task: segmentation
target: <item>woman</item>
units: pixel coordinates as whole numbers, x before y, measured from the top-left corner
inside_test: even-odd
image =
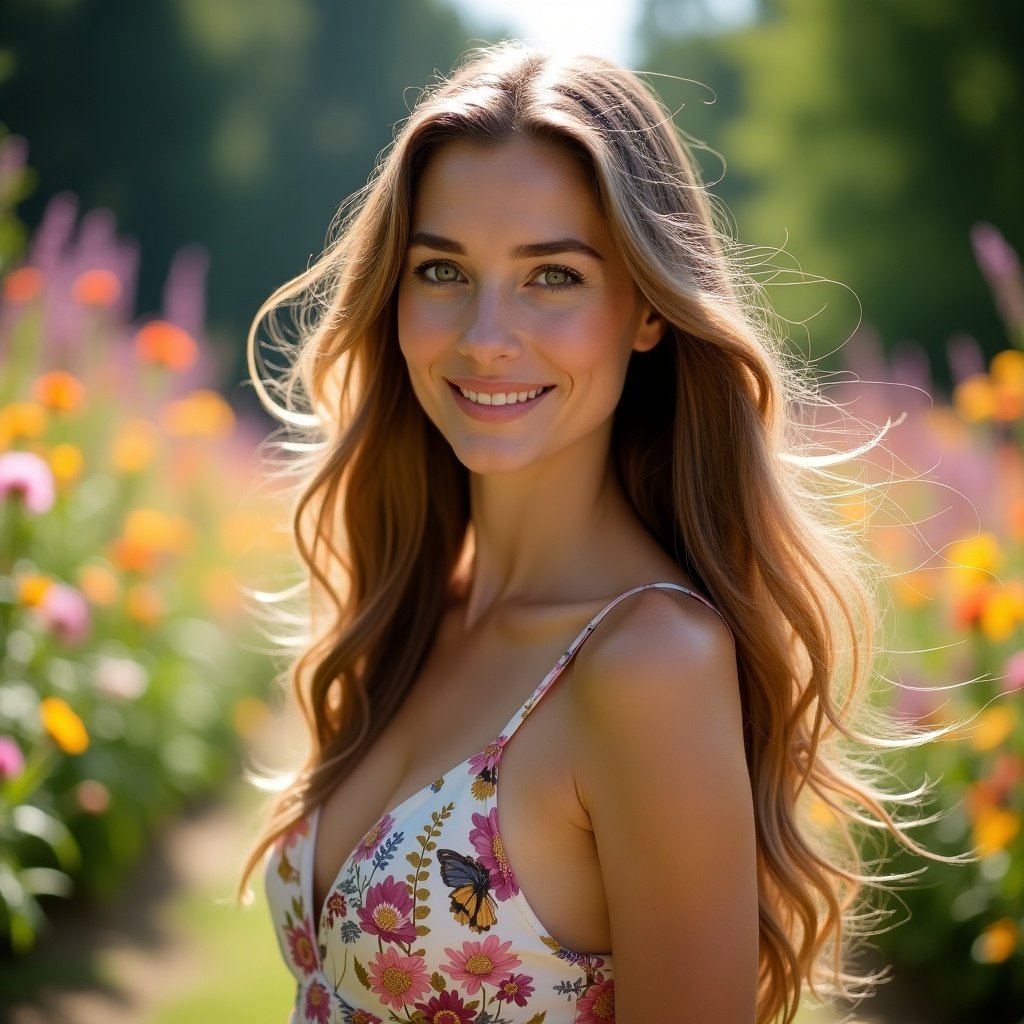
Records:
[[[300,352],[277,404],[256,364],[256,326],[250,337],[250,369],[269,407],[316,439],[294,521],[311,588],[311,637],[291,676],[312,737],[308,761],[280,797],[246,872],[268,851],[267,884],[282,950],[298,982],[295,1021],[692,1022],[791,1021],[803,986],[849,993],[853,983],[842,960],[848,917],[862,881],[845,825],[865,809],[900,835],[871,790],[851,773],[835,743],[851,726],[871,647],[871,610],[858,563],[822,508],[788,420],[795,386],[737,283],[690,160],[665,110],[634,75],[592,57],[561,64],[514,44],[480,51],[421,99],[320,263],[270,298],[257,319],[306,296]],[[835,823],[823,838],[807,824],[808,795]]]

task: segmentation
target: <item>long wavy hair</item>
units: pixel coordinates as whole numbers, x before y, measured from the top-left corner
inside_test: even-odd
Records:
[[[652,351],[633,356],[614,423],[611,458],[634,511],[660,545],[712,599],[735,637],[756,828],[760,942],[757,1022],[793,1020],[804,985],[820,995],[858,996],[872,981],[848,972],[846,951],[866,916],[864,895],[877,880],[859,859],[858,826],[871,822],[916,850],[887,808],[896,797],[881,792],[873,762],[862,755],[878,730],[861,716],[871,670],[876,612],[871,572],[830,506],[819,469],[796,422],[796,410],[808,397],[807,373],[791,364],[752,283],[740,272],[739,250],[716,225],[711,201],[670,113],[636,75],[591,56],[560,62],[515,43],[472,52],[450,77],[425,90],[365,187],[338,216],[332,241],[316,264],[272,295],[259,311],[249,334],[249,372],[266,406],[287,425],[301,483],[294,502],[293,535],[304,570],[304,641],[287,674],[309,730],[310,749],[302,767],[277,796],[244,870],[243,886],[272,843],[325,799],[356,764],[401,704],[428,652],[471,537],[467,473],[421,409],[411,389],[396,337],[396,287],[405,256],[417,177],[434,151],[455,139],[496,145],[516,137],[552,141],[578,155],[589,170],[601,210],[639,289],[668,322],[667,333]],[[285,374],[269,375],[260,355],[266,346],[288,355]]]

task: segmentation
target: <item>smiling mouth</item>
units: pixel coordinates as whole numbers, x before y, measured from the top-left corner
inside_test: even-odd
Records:
[[[497,393],[478,392],[452,384],[451,386],[469,401],[481,406],[499,406],[519,404],[532,400],[551,390],[553,386],[546,386],[517,392]]]

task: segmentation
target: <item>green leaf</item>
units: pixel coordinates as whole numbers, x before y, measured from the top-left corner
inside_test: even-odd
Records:
[[[541,1011],[533,1016],[526,1024],[543,1024],[546,1017],[546,1011]]]
[[[73,883],[71,878],[63,872],[55,869],[43,867],[35,867],[22,870],[19,874],[20,881],[26,892],[35,896],[42,895],[65,897],[69,897],[73,889]]]
[[[51,848],[60,866],[71,873],[80,866],[80,856],[78,846],[66,825],[60,820],[32,805],[24,804],[14,808],[11,818],[15,830],[25,835],[30,835],[39,839]]]
[[[432,989],[437,992],[441,992],[445,990],[447,986],[446,980],[439,972],[435,971],[431,976],[430,983]]]
[[[358,980],[366,989],[370,989],[370,982],[366,970],[357,958],[353,957],[353,963],[354,969]]]
[[[421,920],[430,914],[430,907],[423,905],[415,906],[414,913],[414,920]]]

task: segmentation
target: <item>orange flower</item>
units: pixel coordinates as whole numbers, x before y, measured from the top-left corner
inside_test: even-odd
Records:
[[[33,386],[33,397],[46,408],[60,412],[71,412],[77,409],[84,399],[84,387],[78,379],[69,373],[59,370],[45,373],[36,380]]]
[[[68,443],[55,446],[51,452],[49,458],[50,466],[55,478],[59,483],[66,484],[74,480],[81,474],[84,463],[82,452],[76,445]]]
[[[142,327],[135,336],[135,348],[140,359],[163,366],[172,371],[179,372],[187,369],[194,364],[198,357],[199,351],[196,341],[183,329],[166,321],[155,320]]]
[[[101,269],[93,269],[84,272],[77,277],[72,287],[72,295],[75,300],[86,305],[109,306],[116,302],[121,293],[121,283],[117,276],[109,270]]]
[[[1021,817],[1018,812],[992,805],[983,805],[978,808],[973,827],[973,842],[979,856],[983,858],[990,856],[1005,848],[1016,836],[1021,827]]]
[[[40,605],[47,591],[52,584],[52,580],[47,577],[36,574],[24,574],[16,577],[16,589],[17,601],[25,607],[36,607]]]
[[[6,444],[14,440],[39,438],[47,428],[48,415],[44,407],[35,402],[19,401],[0,409],[0,444]]]
[[[108,553],[110,560],[116,567],[125,572],[142,573],[151,573],[157,568],[158,554],[151,546],[123,537],[114,540],[109,546]]]
[[[991,964],[1004,962],[1011,956],[1017,947],[1019,939],[1019,927],[1013,919],[1008,917],[989,924],[978,937],[972,947],[972,956],[977,962]]]
[[[125,539],[131,543],[149,547],[155,551],[176,554],[186,554],[194,542],[194,530],[191,523],[185,517],[168,515],[156,509],[143,509],[132,510],[126,517],[123,532]]]
[[[106,566],[95,564],[82,566],[78,574],[78,586],[91,604],[99,606],[108,606],[113,604],[120,595],[120,584],[117,576]]]
[[[992,750],[1000,746],[1012,732],[1017,720],[1016,708],[1008,704],[997,704],[986,709],[979,714],[973,726],[968,726],[967,731],[974,749],[982,752]]]
[[[130,618],[143,625],[155,625],[162,619],[166,612],[166,605],[158,590],[150,584],[141,583],[131,586],[126,594],[125,609]]]
[[[3,298],[8,301],[21,303],[30,301],[40,294],[44,281],[44,275],[40,269],[32,267],[22,267],[11,272],[3,282]]]
[[[230,405],[216,392],[208,390],[197,390],[177,401],[171,402],[162,413],[161,422],[171,436],[189,436],[216,439],[228,436],[234,427],[235,417]]]
[[[74,755],[83,753],[89,746],[88,733],[82,720],[62,698],[50,697],[42,700],[40,706],[40,713],[43,726],[49,735],[65,753]]]
[[[968,422],[979,422],[992,419],[997,410],[997,397],[991,381],[986,374],[976,374],[965,379],[954,388],[953,399],[955,407],[964,420]]]
[[[127,421],[119,434],[115,437],[111,449],[111,461],[115,471],[126,474],[142,472],[152,461],[156,454],[158,446],[158,437],[156,429],[148,420],[135,418]]]

